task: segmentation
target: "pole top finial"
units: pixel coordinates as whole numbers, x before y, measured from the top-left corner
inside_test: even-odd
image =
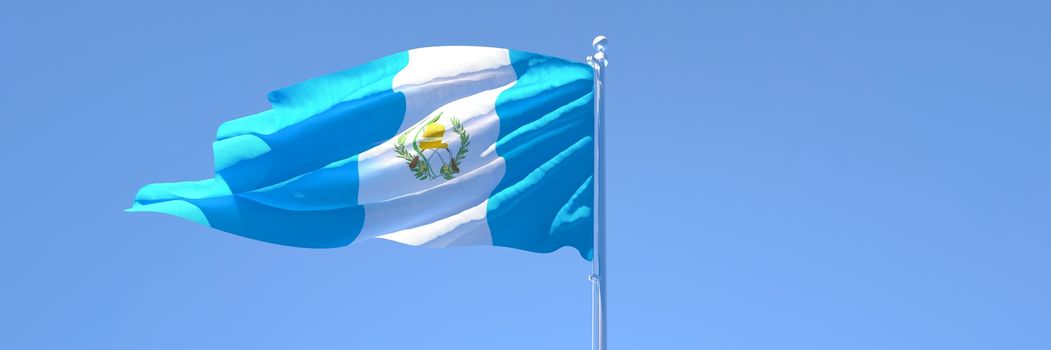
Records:
[[[594,38],[593,42],[593,46],[597,51],[604,52],[605,50],[605,45],[607,44],[608,40],[606,36],[602,35],[599,35]]]
[[[593,55],[589,55],[587,58],[587,63],[597,70],[604,68],[609,65],[606,56],[606,45],[608,41],[607,37],[603,35],[597,35],[593,41],[593,46],[596,51]]]

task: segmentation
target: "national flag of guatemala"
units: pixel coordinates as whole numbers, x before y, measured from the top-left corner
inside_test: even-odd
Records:
[[[273,109],[221,124],[214,145],[215,177],[207,180],[146,185],[137,194],[130,212],[162,212],[252,239],[297,247],[332,248],[375,237],[416,246],[444,247],[470,245],[495,245],[537,252],[550,252],[569,245],[590,261],[592,257],[593,201],[593,71],[588,65],[521,51],[483,47],[450,46],[421,48],[394,54],[342,72],[319,77],[268,94]]]

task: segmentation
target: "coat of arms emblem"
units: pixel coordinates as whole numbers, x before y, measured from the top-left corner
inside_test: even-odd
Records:
[[[449,144],[444,141],[446,126],[438,122],[443,113],[439,114],[424,123],[409,128],[398,136],[394,144],[394,151],[397,157],[404,160],[409,169],[418,180],[431,180],[441,178],[448,180],[455,178],[460,172],[460,167],[469,150],[470,136],[461,121],[454,117],[448,119],[451,125],[450,131],[458,136],[459,146],[454,154]],[[440,164],[435,172],[435,166]]]

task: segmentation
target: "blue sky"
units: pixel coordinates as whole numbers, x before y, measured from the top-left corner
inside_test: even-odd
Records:
[[[608,160],[610,339],[613,349],[1043,349],[1051,342],[1051,161],[1051,68],[1049,4],[1036,1],[801,1],[781,4],[757,1],[581,3],[545,0],[515,3],[454,1],[416,2],[130,2],[10,2],[0,5],[0,150],[3,232],[0,248],[0,348],[124,348],[583,349],[589,347],[589,265],[568,248],[546,256],[500,248],[422,249],[375,241],[336,250],[307,250],[265,244],[212,230],[170,216],[123,213],[138,188],[145,183],[210,177],[212,136],[220,122],[266,109],[267,91],[413,47],[452,44],[500,46],[583,60],[595,33],[610,36]]]

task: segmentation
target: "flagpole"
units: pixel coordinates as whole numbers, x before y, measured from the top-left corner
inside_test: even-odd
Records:
[[[607,276],[606,261],[605,164],[605,124],[604,107],[605,93],[604,80],[605,69],[608,64],[605,52],[608,40],[605,36],[599,35],[593,41],[593,46],[596,52],[587,57],[587,61],[594,71],[594,88],[593,92],[594,100],[594,174],[593,178],[594,190],[594,205],[593,226],[594,230],[593,259],[593,272],[589,277],[593,284],[593,335],[593,348],[599,350],[607,350],[606,315],[606,294]]]

